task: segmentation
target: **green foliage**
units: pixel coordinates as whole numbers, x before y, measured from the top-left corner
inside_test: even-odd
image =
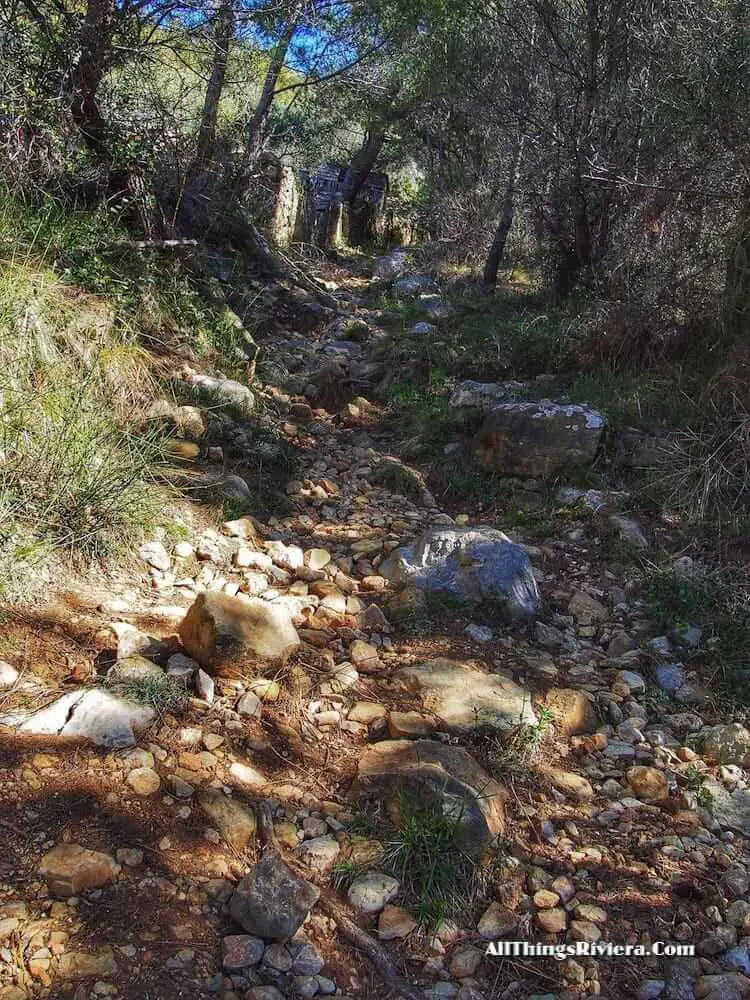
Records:
[[[471,866],[462,822],[463,816],[459,809],[447,810],[447,801],[438,793],[419,792],[403,788],[398,794],[399,825],[386,845],[384,857],[386,864],[400,880],[405,899],[411,905],[418,920],[429,927],[437,927],[453,912],[462,880]]]
[[[553,712],[547,707],[542,707],[538,713],[538,718],[535,724],[522,724],[499,737],[494,739],[490,756],[491,766],[498,773],[514,773],[526,776],[539,756],[545,736],[554,720]]]
[[[696,418],[697,412],[694,400],[697,382],[678,365],[657,374],[647,372],[636,375],[605,370],[577,376],[570,387],[568,394],[573,402],[586,403],[603,412],[612,427],[632,426],[652,432],[667,427],[683,426]]]
[[[115,323],[111,311],[98,300],[73,291],[27,253],[8,259],[0,272],[0,470],[0,549],[3,555],[3,587],[12,592],[20,582],[13,566],[44,562],[53,550],[63,550],[73,556],[100,557],[121,551],[153,524],[165,501],[154,484],[166,439],[156,430],[143,430],[142,410],[150,396],[151,382],[144,353]],[[6,247],[12,236],[7,215],[0,214],[0,234]]]
[[[712,810],[714,803],[714,796],[710,789],[702,785],[696,790],[696,802],[698,806],[707,810],[710,812]]]
[[[716,573],[703,577],[684,578],[671,570],[655,569],[647,578],[646,601],[648,613],[657,628],[663,631],[688,624],[702,628],[705,651],[695,655],[716,672],[728,692],[744,700],[750,696],[750,587],[746,578],[733,579]]]
[[[332,886],[338,891],[346,891],[355,879],[362,871],[362,867],[355,862],[349,859],[334,863],[331,871],[330,880]]]
[[[160,716],[170,713],[178,713],[184,711],[189,703],[189,695],[185,687],[169,675],[165,673],[160,675],[156,674],[150,674],[121,686],[122,693],[131,700],[139,702],[149,706]]]

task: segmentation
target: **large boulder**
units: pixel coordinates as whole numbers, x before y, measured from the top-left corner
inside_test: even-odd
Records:
[[[230,911],[233,919],[249,933],[266,940],[284,940],[293,936],[302,924],[320,896],[320,891],[312,884],[298,877],[274,850],[265,852],[250,873],[239,883],[230,900]]]
[[[249,415],[254,411],[256,404],[255,396],[249,387],[235,380],[211,376],[203,374],[195,374],[188,378],[189,384],[213,397],[219,402],[236,406]]]
[[[516,381],[510,381],[502,383],[481,383],[467,379],[456,386],[450,398],[450,403],[453,407],[473,409],[488,411],[501,403],[517,400],[527,387],[525,383]]]
[[[605,426],[604,416],[582,404],[557,404],[547,400],[536,402],[513,402],[501,403],[489,410],[473,444],[475,460],[486,468],[497,470],[508,476],[535,477],[550,477],[562,469],[589,465],[594,461]]]
[[[380,573],[397,586],[411,582],[422,590],[445,594],[463,601],[490,601],[499,603],[511,620],[533,615],[539,607],[539,596],[530,561],[523,549],[512,542],[503,532],[492,529],[454,528],[436,528],[425,531],[414,545],[395,550],[380,566]]]
[[[288,610],[282,606],[271,604],[256,598],[234,598],[218,592],[206,592],[199,595],[189,609],[179,628],[180,639],[187,653],[207,669],[216,668],[226,661],[250,656],[265,660],[284,662],[301,644]]]
[[[392,799],[400,789],[419,795],[432,794],[440,796],[444,813],[457,819],[465,835],[465,850],[479,856],[489,844],[505,832],[504,806],[506,794],[500,785],[487,775],[470,754],[461,748],[430,740],[396,740],[379,742],[365,748],[360,756],[357,779],[352,790],[353,795],[368,794]]]
[[[130,746],[136,742],[135,734],[151,725],[155,717],[154,710],[149,706],[133,702],[98,688],[89,688],[70,692],[39,711],[31,713],[12,713],[0,717],[0,723],[16,727],[18,732],[30,735],[54,735],[69,738],[86,739],[99,746],[114,748]]]
[[[445,727],[453,732],[466,733],[486,725],[499,730],[508,730],[522,724],[535,724],[537,720],[531,704],[530,692],[505,676],[484,672],[471,665],[443,658],[437,659],[402,668],[394,674],[393,679],[421,697],[424,709],[439,717]]]
[[[393,286],[393,290],[394,296],[398,299],[412,299],[417,298],[423,294],[429,294],[436,293],[438,289],[434,280],[429,274],[412,274],[398,279]]]
[[[391,280],[402,274],[406,269],[408,265],[408,257],[407,252],[401,249],[395,249],[387,254],[376,259],[373,265],[372,272],[373,279]]]

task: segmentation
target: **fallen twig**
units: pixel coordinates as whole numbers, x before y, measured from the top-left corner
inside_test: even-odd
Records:
[[[322,894],[317,904],[336,924],[341,934],[354,946],[365,953],[386,984],[405,1000],[424,1000],[424,992],[401,976],[387,951],[347,916],[340,905],[327,896]]]
[[[341,906],[322,892],[317,904],[336,924],[342,936],[357,948],[365,953],[386,984],[403,1000],[425,1000],[423,991],[409,983],[399,972],[387,951],[365,931],[360,928],[346,915]],[[257,800],[255,805],[258,822],[258,833],[264,850],[271,850],[283,857],[273,826],[273,821],[269,803],[263,800]]]

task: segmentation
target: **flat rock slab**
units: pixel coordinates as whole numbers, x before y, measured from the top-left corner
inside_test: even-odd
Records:
[[[179,628],[180,639],[187,653],[204,667],[214,669],[226,661],[249,655],[262,659],[283,662],[299,647],[300,641],[288,610],[284,607],[253,598],[240,599],[216,592],[207,592],[199,595],[189,609]]]
[[[403,786],[417,794],[427,792],[441,797],[445,814],[460,818],[460,824],[466,836],[466,849],[479,856],[487,846],[505,831],[504,805],[506,794],[502,787],[489,776],[466,750],[431,740],[390,740],[367,746],[362,753],[353,792],[389,796]]]
[[[484,672],[471,665],[449,659],[440,658],[404,668],[393,674],[393,680],[401,683],[411,692],[421,695],[424,710],[437,716],[449,731],[464,733],[486,726],[501,730],[508,730],[520,724],[536,725],[537,719],[532,706],[530,692],[507,677]]]
[[[424,532],[414,545],[397,549],[381,565],[379,572],[397,586],[411,582],[419,588],[429,592],[442,593],[462,601],[478,602],[487,601],[499,604],[510,620],[532,616],[539,608],[539,594],[529,558],[522,548],[511,541],[503,532],[491,529],[457,528],[435,528]]]
[[[0,717],[0,723],[15,727],[19,733],[31,735],[54,735],[69,738],[86,739],[99,746],[115,748],[133,745],[136,741],[135,734],[151,725],[155,717],[153,709],[146,705],[138,704],[97,688],[89,688],[68,693],[45,708],[29,714],[14,713]]]
[[[474,441],[474,455],[477,462],[484,467],[501,471],[504,475],[547,478],[566,468],[590,465],[594,461],[605,426],[604,416],[582,404],[560,405],[547,400],[536,402],[518,402],[500,403],[489,411]]]

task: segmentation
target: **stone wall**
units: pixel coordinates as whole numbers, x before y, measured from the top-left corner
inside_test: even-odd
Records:
[[[268,156],[263,161],[263,172],[268,194],[268,204],[266,226],[270,239],[278,246],[287,246],[294,242],[311,242],[313,227],[312,197],[309,175],[304,171],[298,171],[287,161]]]
[[[370,244],[383,246],[410,245],[419,237],[416,219],[385,208],[385,195],[379,200],[370,198],[358,202],[352,214],[330,182],[324,192],[316,179],[330,180],[324,170],[314,179],[305,171],[297,170],[288,160],[267,154],[262,161],[263,183],[260,212],[261,220],[271,241],[281,247],[296,243],[315,244],[324,249],[334,249],[350,242],[355,245]]]

